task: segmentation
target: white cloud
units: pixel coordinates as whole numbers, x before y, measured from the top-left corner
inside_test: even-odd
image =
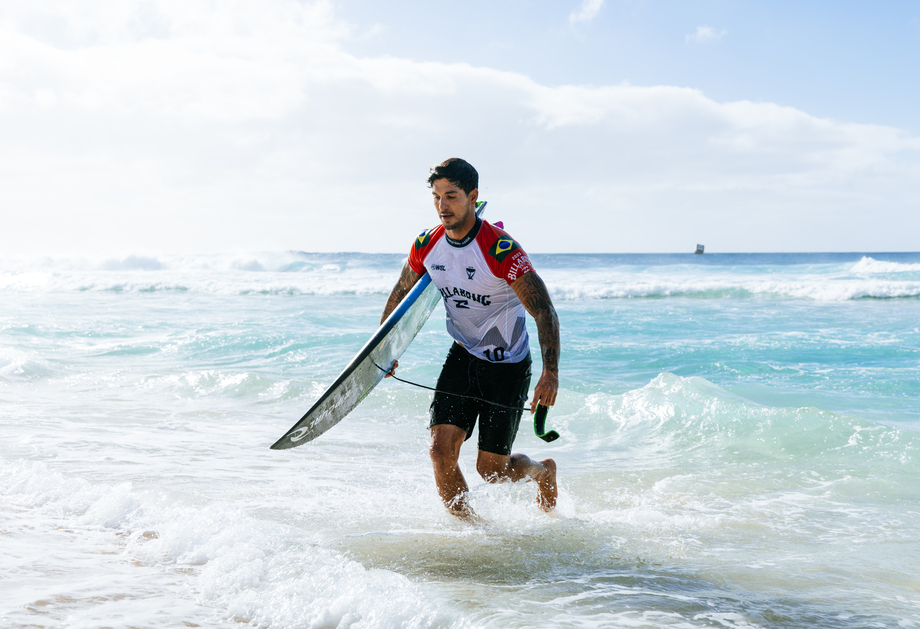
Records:
[[[604,4],[604,0],[582,0],[581,4],[569,15],[569,19],[570,23],[585,22],[591,21],[597,16]]]
[[[328,1],[304,5],[286,2],[246,3],[224,2],[219,10],[203,2],[182,3],[170,0],[154,4],[148,2],[90,3],[42,3],[43,11],[21,2],[18,12],[8,10],[0,41],[0,58],[11,59],[7,72],[0,68],[0,81],[24,88],[30,83],[47,95],[49,82],[58,87],[60,100],[78,109],[125,115],[142,111],[164,115],[231,120],[274,117],[296,108],[305,97],[301,78],[303,70],[341,74],[341,53],[335,43],[345,32],[332,19]],[[0,113],[10,110],[12,98],[0,103]]]
[[[707,25],[699,26],[694,33],[686,35],[686,41],[694,43],[703,44],[712,43],[721,41],[722,37],[728,33],[725,30],[719,31]]]
[[[705,233],[724,250],[908,250],[920,225],[920,140],[888,127],[832,122],[772,103],[715,103],[698,90],[666,86],[545,86],[522,74],[472,66],[357,56],[348,53],[349,30],[335,20],[327,3],[301,5],[280,1],[251,4],[121,3],[118,19],[88,1],[53,27],[39,29],[30,4],[0,24],[0,146],[0,251],[42,251],[75,249],[180,250],[274,249],[402,251],[410,237],[433,221],[424,182],[430,164],[457,154],[479,167],[493,218],[500,219],[533,251],[680,251],[689,234]]]

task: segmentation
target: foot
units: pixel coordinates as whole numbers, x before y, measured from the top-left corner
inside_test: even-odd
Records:
[[[556,479],[556,473],[557,467],[553,459],[548,458],[539,463],[544,469],[532,478],[538,483],[539,491],[537,498],[537,502],[541,509],[546,512],[552,511],[555,508],[558,495]]]
[[[458,511],[448,510],[448,513],[453,516],[456,520],[465,524],[474,526],[483,525],[486,523],[485,519],[471,509],[467,509],[466,511]]]
[[[468,492],[462,492],[450,500],[444,503],[448,513],[459,520],[469,523],[476,523],[481,520],[480,516],[473,510],[470,504]]]

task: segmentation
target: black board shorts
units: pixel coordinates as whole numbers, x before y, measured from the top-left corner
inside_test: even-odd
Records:
[[[467,433],[466,439],[470,438],[478,416],[479,422],[479,435],[478,446],[480,450],[501,455],[509,455],[518,429],[524,406],[527,400],[531,378],[531,359],[529,355],[519,363],[493,363],[478,358],[470,354],[458,343],[454,343],[447,356],[437,383],[435,396],[430,407],[430,428],[436,425],[447,424],[459,427]],[[478,400],[451,394],[452,393],[477,397],[512,408],[507,408]]]

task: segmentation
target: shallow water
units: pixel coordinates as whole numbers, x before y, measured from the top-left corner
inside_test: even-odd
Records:
[[[632,256],[533,256],[555,299],[563,329],[562,395],[548,422],[563,438],[545,445],[524,421],[515,449],[559,462],[561,497],[555,515],[537,510],[532,484],[486,485],[474,476],[474,451],[467,445],[462,458],[480,523],[464,524],[446,515],[435,493],[427,456],[427,392],[387,380],[344,421],[315,442],[286,452],[268,449],[329,384],[371,333],[402,262],[401,256],[280,253],[243,256],[130,257],[121,259],[7,259],[0,263],[0,625],[7,627],[374,627],[920,627],[919,384],[920,254]],[[438,310],[401,361],[400,376],[431,385],[449,344]]]

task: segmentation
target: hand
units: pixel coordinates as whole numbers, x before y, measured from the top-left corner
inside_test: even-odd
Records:
[[[396,370],[398,366],[398,359],[396,362],[395,360],[389,371],[384,377],[384,378],[388,378],[395,375]]]
[[[534,413],[538,404],[549,407],[553,406],[556,400],[558,389],[558,376],[555,372],[551,372],[544,369],[540,378],[534,390],[534,395],[533,400],[530,405],[531,409],[531,413]]]

